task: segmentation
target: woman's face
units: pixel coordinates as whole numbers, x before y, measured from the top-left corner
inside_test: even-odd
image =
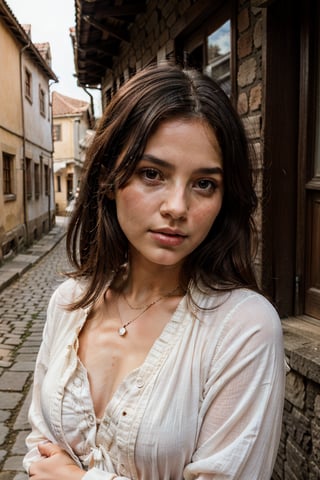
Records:
[[[141,260],[168,267],[181,265],[186,257],[206,238],[221,208],[223,196],[223,169],[221,152],[215,133],[207,124],[199,120],[174,119],[162,123],[148,141],[144,153],[128,183],[123,187],[116,190],[115,198],[119,223],[128,240],[131,258]]]

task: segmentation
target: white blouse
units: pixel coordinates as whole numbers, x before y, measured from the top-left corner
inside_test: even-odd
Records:
[[[231,294],[204,294],[194,288],[191,294],[203,309],[191,309],[186,297],[182,299],[171,319],[155,342],[142,365],[130,373],[119,386],[106,408],[103,418],[96,421],[86,371],[77,357],[77,341],[79,333],[87,317],[89,309],[69,312],[63,308],[79,295],[81,287],[78,281],[67,280],[55,291],[48,308],[48,315],[34,375],[33,397],[29,415],[32,430],[27,439],[28,452],[24,459],[24,467],[28,471],[31,463],[41,458],[36,445],[47,440],[60,444],[84,471],[83,480],[174,480],[209,479],[270,480],[280,438],[284,393],[285,367],[281,325],[276,311],[264,297],[247,289],[234,290]]]

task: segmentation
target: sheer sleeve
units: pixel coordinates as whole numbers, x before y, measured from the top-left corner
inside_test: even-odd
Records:
[[[200,412],[200,427],[197,447],[190,464],[185,467],[184,476],[185,480],[197,479],[270,480],[280,438],[284,395],[285,366],[281,324],[277,314],[271,305],[262,297],[256,295],[248,298],[238,305],[229,313],[217,347],[211,360]]]

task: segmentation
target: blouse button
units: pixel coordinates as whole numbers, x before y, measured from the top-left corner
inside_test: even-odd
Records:
[[[144,386],[144,382],[142,378],[141,377],[137,377],[136,381],[136,385],[139,389],[143,387]]]
[[[82,384],[82,380],[80,378],[76,377],[74,380],[74,384],[76,387],[80,387]]]
[[[93,415],[91,414],[88,415],[88,419],[90,423],[90,424],[94,424],[95,423],[95,419]]]

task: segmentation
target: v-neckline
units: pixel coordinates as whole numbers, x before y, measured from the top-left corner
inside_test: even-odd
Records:
[[[156,340],[155,340],[140,366],[136,367],[126,375],[122,379],[108,401],[101,417],[97,417],[94,406],[88,372],[78,355],[79,339],[80,330],[75,340],[75,346],[78,364],[84,373],[87,380],[88,392],[91,404],[92,413],[96,421],[96,427],[98,432],[97,423],[97,418],[101,424],[106,417],[111,417],[121,399],[127,390],[127,385],[135,379],[139,382],[143,380],[144,384],[154,371],[156,366],[160,364],[166,352],[177,339],[180,331],[183,331],[183,324],[186,320],[187,315],[181,318],[180,312],[184,310],[185,303],[187,302],[187,293],[180,300],[169,320]],[[89,313],[87,312],[86,319]],[[85,320],[82,326],[84,326]]]

